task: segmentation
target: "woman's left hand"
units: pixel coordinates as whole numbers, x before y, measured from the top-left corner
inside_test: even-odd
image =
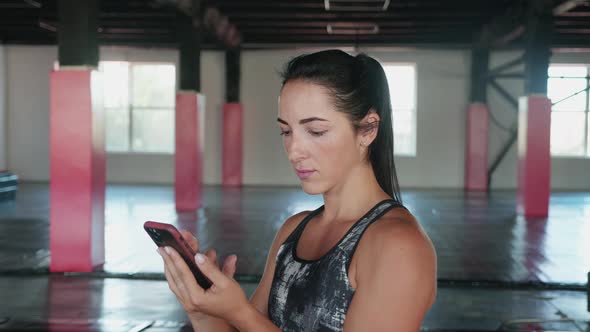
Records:
[[[231,323],[243,319],[242,315],[248,312],[250,304],[244,292],[238,283],[234,279],[227,276],[218,268],[216,262],[213,262],[203,254],[198,253],[195,257],[197,265],[204,275],[213,283],[209,289],[205,290],[197,283],[192,273],[180,255],[171,247],[157,249],[164,260],[167,280],[171,289],[177,296],[185,308],[189,312],[200,312],[223,319]]]

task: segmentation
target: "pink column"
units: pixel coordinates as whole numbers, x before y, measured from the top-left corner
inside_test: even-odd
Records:
[[[242,171],[243,149],[243,106],[239,103],[225,103],[223,109],[223,135],[222,158],[222,182],[223,186],[242,186]]]
[[[104,263],[104,215],[105,193],[105,145],[104,116],[98,83],[98,73],[89,69],[62,69],[50,73],[50,251],[51,255],[50,270],[56,272],[90,272],[95,267]]]
[[[193,91],[182,91],[177,93],[176,101],[175,152],[175,191],[176,209],[179,211],[195,211],[202,205],[202,188],[204,129],[205,96]]]
[[[468,107],[467,114],[466,142],[465,163],[465,182],[464,186],[466,191],[487,191],[487,186],[488,164],[489,116],[487,106],[482,103],[473,103]]]
[[[518,155],[518,212],[526,217],[547,217],[548,213],[550,190],[550,170],[551,166],[550,153],[551,102],[545,95],[532,95],[519,98]]]

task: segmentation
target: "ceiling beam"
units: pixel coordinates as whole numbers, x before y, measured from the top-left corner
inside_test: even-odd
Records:
[[[244,34],[251,35],[288,35],[292,34],[307,35],[329,35],[327,27],[311,28],[287,27],[284,27],[275,29],[261,28],[243,28],[241,29]],[[430,33],[434,34],[441,33],[449,33],[452,31],[455,33],[465,35],[461,29],[427,28],[418,29],[414,28],[403,29],[397,28],[385,28],[379,27],[375,35],[381,36],[388,35],[426,34]],[[362,27],[358,28],[337,26],[332,28],[335,29],[345,30],[349,32],[348,34],[356,35],[366,34],[361,31],[366,31],[368,27]]]
[[[274,20],[281,19],[292,20],[296,19],[301,20],[324,20],[328,19],[341,20],[350,20],[361,19],[365,20],[388,19],[398,19],[407,20],[411,18],[416,18],[420,20],[425,20],[435,18],[445,18],[451,20],[459,20],[464,19],[466,15],[473,19],[485,20],[490,16],[485,12],[462,13],[450,11],[426,12],[414,12],[411,16],[409,13],[389,12],[361,13],[351,13],[317,12],[313,13],[301,12],[270,12],[266,13],[249,11],[242,11],[228,14],[234,23],[241,19],[256,20],[266,20],[264,19]]]
[[[587,3],[587,0],[567,0],[565,1],[564,1],[553,9],[553,15],[558,16],[562,15],[568,12],[576,7],[581,4]]]
[[[560,17],[565,17],[569,18],[578,17],[588,19],[586,18],[590,17],[590,12],[567,12],[560,14],[559,18]]]
[[[502,15],[493,18],[491,22],[483,26],[480,36],[476,42],[479,47],[503,46],[508,44],[524,34],[524,19],[526,14],[527,6],[525,1],[518,1],[507,9]]]
[[[227,17],[223,15],[221,15],[217,9],[210,6],[207,7],[203,0],[202,8],[199,17],[193,17],[193,24],[202,26],[212,32],[223,45],[229,48],[238,47],[241,41],[241,37],[239,32],[234,24],[230,23]],[[194,16],[192,7],[193,5],[193,0],[153,0],[153,4],[161,6],[165,5],[174,6],[180,11],[190,16]]]

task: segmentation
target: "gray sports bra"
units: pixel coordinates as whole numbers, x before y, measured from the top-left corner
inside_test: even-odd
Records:
[[[276,259],[276,266],[269,297],[268,308],[269,319],[284,332],[297,331],[342,331],[346,314],[354,293],[348,278],[348,272],[350,263],[359,241],[367,228],[371,224],[391,209],[404,206],[391,199],[380,202],[369,211],[351,227],[344,237],[321,258],[311,261],[299,258],[296,254],[297,243],[307,223],[316,215],[323,210],[323,206],[310,213],[297,227],[280,247]]]

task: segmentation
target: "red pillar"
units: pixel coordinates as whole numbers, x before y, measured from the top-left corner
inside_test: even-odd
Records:
[[[489,116],[487,106],[482,103],[473,103],[468,106],[467,115],[466,146],[465,161],[465,191],[487,191],[488,164]]]
[[[525,97],[521,97],[519,101],[518,155],[518,212],[528,217],[547,217],[548,213],[550,190],[550,134],[551,112],[551,102],[545,95],[531,95]]]
[[[63,70],[52,71],[50,75],[50,247],[51,257],[50,270],[57,272],[90,272],[95,267],[104,263],[104,218],[105,184],[104,115],[98,87],[98,73],[89,69]]]
[[[175,191],[176,209],[179,211],[195,211],[202,205],[202,188],[204,128],[205,96],[196,92],[188,91],[182,91],[177,93],[176,102],[175,137]]]
[[[223,135],[222,158],[222,182],[223,186],[242,186],[243,134],[243,107],[241,103],[224,103],[223,112]]]

